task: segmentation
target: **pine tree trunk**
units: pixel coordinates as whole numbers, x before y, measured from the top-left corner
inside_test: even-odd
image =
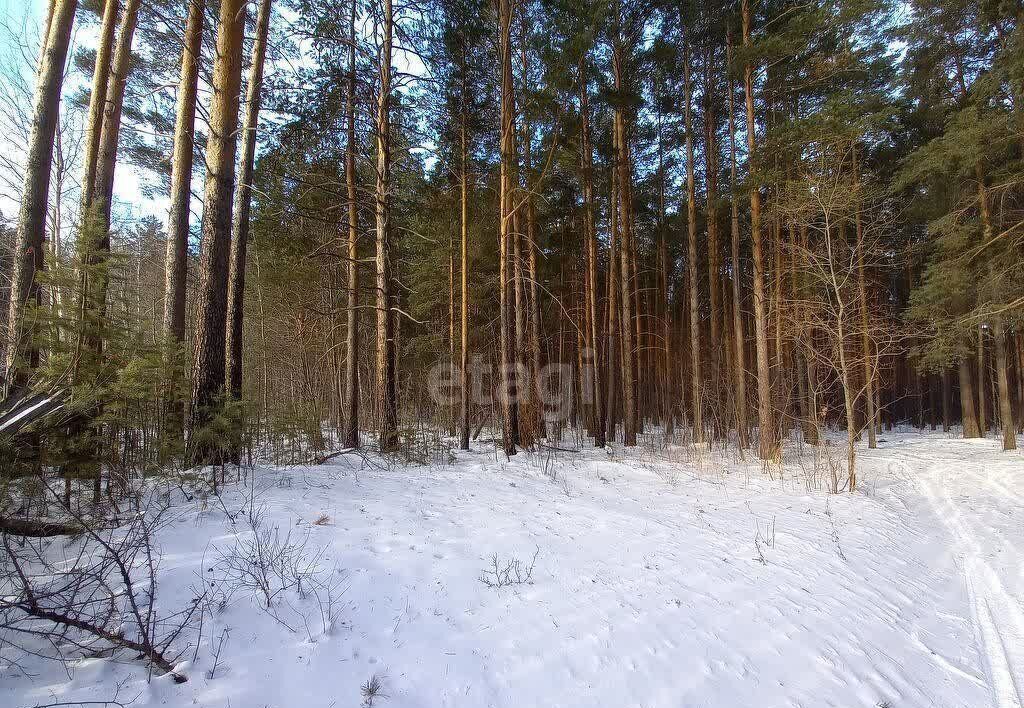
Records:
[[[1018,432],[1024,433],[1024,335],[1018,329],[1013,338],[1015,343],[1016,359],[1016,368],[1015,366],[1017,392],[1018,414],[1016,420],[1018,428]]]
[[[517,391],[520,402],[518,414],[519,430],[518,444],[528,446],[533,443],[536,433],[536,418],[534,413],[533,388],[529,380],[529,373],[524,364],[527,353],[526,293],[525,293],[522,243],[524,238],[522,230],[523,214],[522,203],[520,199],[519,175],[516,163],[518,159],[518,142],[513,138],[512,154],[516,156],[513,166],[512,188],[510,192],[512,203],[512,281],[513,292],[514,352],[513,361],[517,371]]]
[[[721,324],[721,306],[719,301],[720,253],[717,212],[718,202],[718,148],[716,132],[716,121],[711,96],[713,76],[713,62],[710,50],[706,60],[707,67],[704,97],[705,148],[706,206],[709,302],[710,337],[707,347],[709,355],[709,366],[710,400],[715,408],[721,407],[720,382]],[[713,423],[714,433],[717,437],[719,425]],[[720,420],[720,416],[716,415],[715,420]]]
[[[587,290],[586,299],[589,325],[586,337],[590,355],[586,362],[590,368],[591,398],[589,402],[591,410],[591,425],[596,447],[604,447],[606,442],[604,418],[604,399],[602,392],[599,356],[598,297],[598,257],[596,229],[594,215],[593,156],[591,137],[588,90],[585,69],[586,56],[580,59],[578,78],[580,97],[581,135],[581,177],[584,207],[584,227],[586,243]]]
[[[228,274],[232,220],[232,200],[235,182],[235,164],[242,65],[242,51],[247,3],[243,0],[221,0],[213,79],[214,93],[209,111],[210,129],[206,155],[207,173],[204,195],[197,326],[195,348],[191,416],[191,456],[195,464],[214,464],[222,460],[220,442],[211,435],[211,426],[221,407],[225,383],[225,356]]]
[[[378,411],[378,443],[381,451],[392,451],[398,448],[397,411],[397,355],[392,294],[393,272],[391,234],[391,159],[390,110],[392,86],[392,50],[394,26],[394,14],[391,0],[383,0],[382,41],[379,72],[376,125],[377,159],[375,201],[376,227],[376,290],[377,340],[376,395]]]
[[[536,186],[533,182],[535,178],[532,167],[532,145],[533,133],[525,103],[530,86],[530,70],[528,50],[528,32],[525,28],[526,22],[524,18],[524,34],[521,51],[523,79],[523,163],[524,183],[526,188],[525,201],[526,236],[525,241],[526,252],[527,340],[528,359],[533,390],[536,429],[545,435],[544,393],[541,389],[540,347],[541,337],[537,252],[539,248],[537,221],[533,191]]]
[[[688,270],[689,268],[688,290],[690,318],[689,322],[690,380],[693,439],[695,443],[700,444],[704,442],[701,384],[702,379],[701,364],[702,347],[700,329],[699,306],[699,287],[700,279],[698,263],[697,241],[695,171],[695,158],[691,101],[692,103],[692,87],[690,67],[690,55],[688,39],[684,39],[684,115],[686,135],[685,139],[687,160],[686,174],[687,198]]]
[[[165,425],[166,434],[180,440],[184,421],[184,404],[178,390],[183,384],[184,374],[179,350],[185,338],[189,227],[195,136],[194,132],[203,29],[205,14],[205,0],[190,0],[186,23],[178,89],[173,151],[167,245],[165,263],[165,296],[163,325],[168,350],[165,360],[168,371],[169,386]]]
[[[660,368],[662,378],[659,399],[663,429],[666,437],[674,434],[674,418],[675,392],[673,371],[672,338],[672,317],[669,288],[670,271],[667,241],[666,175],[663,115],[660,108],[661,101],[660,82],[656,86],[658,93],[656,100],[658,111],[657,133],[658,137],[658,258],[658,290],[662,330],[662,350],[663,364]]]
[[[616,167],[618,175],[619,221],[621,229],[619,282],[622,313],[621,332],[623,391],[624,445],[633,447],[637,441],[637,420],[635,378],[635,346],[632,241],[631,169],[627,135],[625,109],[617,106],[614,116],[614,128],[616,135]],[[616,90],[622,90],[622,53],[621,40],[617,40],[613,52],[613,71]]]
[[[8,392],[18,391],[28,386],[32,372],[39,364],[37,324],[33,315],[25,309],[41,303],[39,277],[44,267],[45,229],[54,142],[59,114],[65,65],[78,0],[56,0],[45,43],[45,50],[37,72],[31,128],[18,221],[7,325],[8,329],[4,386]]]
[[[242,153],[239,179],[236,183],[228,283],[228,302],[226,344],[227,390],[230,401],[237,403],[242,400],[243,344],[243,331],[246,257],[250,229],[252,190],[264,68],[272,0],[261,0],[259,7],[246,94],[246,110],[242,138]],[[240,463],[241,435],[232,441],[231,462]],[[235,433],[239,435],[242,421],[238,419]]]
[[[987,407],[987,388],[988,376],[985,352],[985,331],[983,326],[979,324],[977,330],[976,364],[977,370],[978,423],[980,436],[985,438],[988,430]]]
[[[755,179],[750,188],[752,253],[754,266],[753,287],[755,330],[755,345],[757,364],[759,447],[759,457],[766,460],[778,455],[778,445],[772,408],[764,280],[764,261],[762,249],[761,216],[761,195]],[[756,168],[756,136],[753,88],[753,65],[748,61],[744,68],[744,76],[748,153],[752,168]],[[741,0],[743,43],[748,50],[751,46],[751,14],[749,0]]]
[[[356,28],[357,5],[356,0],[351,0],[349,23],[348,72],[346,94],[346,138],[345,173],[348,205],[348,240],[347,244],[348,270],[346,321],[346,357],[344,375],[344,391],[342,444],[349,449],[359,447],[359,404],[358,357],[359,343],[358,320],[358,210],[356,176],[355,94],[356,90]]]
[[[609,257],[607,292],[607,315],[608,323],[606,332],[607,342],[606,362],[608,375],[606,388],[605,425],[606,444],[615,441],[618,416],[618,376],[621,361],[619,335],[619,233],[618,180],[617,171],[613,167],[610,171],[609,210],[610,214]],[[617,135],[613,130],[613,153],[617,152]]]
[[[449,272],[448,293],[448,343],[449,387],[454,386],[456,375],[455,343],[456,337],[456,297],[455,293],[456,273],[455,239],[454,234],[450,233],[448,247],[448,268]],[[450,410],[450,417],[447,422],[447,433],[450,437],[456,434],[456,418],[453,404]]]
[[[740,231],[738,209],[735,106],[735,90],[730,67],[728,86],[728,94],[730,146],[730,190],[731,212],[731,240],[733,333],[735,348],[733,379],[735,387],[737,436],[740,451],[749,447],[748,432],[746,381],[746,340],[742,304],[740,249]],[[727,64],[732,67],[732,36],[730,32],[727,39],[728,56]]]
[[[462,73],[462,95],[463,105],[460,120],[460,273],[461,281],[460,322],[460,449],[470,450],[470,401],[469,350],[468,267],[469,178],[468,170],[467,109],[465,103],[467,92],[465,58],[463,54]]]
[[[977,438],[981,436],[978,420],[976,416],[973,378],[970,363],[966,357],[962,357],[959,362],[958,372],[959,376],[963,431],[964,438]]]
[[[993,319],[993,336],[995,345],[996,371],[1000,416],[1000,422],[1003,433],[1003,451],[1016,449],[1016,435],[1010,390],[1004,326],[1003,318],[998,316]]]
[[[501,73],[500,137],[499,242],[499,329],[500,400],[503,416],[503,445],[507,456],[515,455],[519,441],[518,398],[517,392],[513,332],[515,314],[512,310],[512,297],[509,287],[513,271],[509,266],[512,248],[512,240],[515,236],[513,220],[514,214],[513,198],[515,150],[514,146],[515,126],[511,46],[512,0],[498,0],[499,36],[498,40],[499,66]]]
[[[950,377],[948,368],[943,367],[941,374],[941,394],[942,398],[941,405],[943,432],[949,432],[951,428],[951,416],[950,409],[951,387]]]

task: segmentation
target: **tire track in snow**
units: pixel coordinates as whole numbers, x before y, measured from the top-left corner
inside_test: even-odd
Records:
[[[974,489],[993,488],[1005,498],[1007,487],[999,481],[966,469],[962,460],[927,466],[927,460],[912,454],[907,458],[926,463],[924,474],[916,476],[919,488],[937,516],[951,533],[964,575],[980,647],[984,655],[996,708],[1024,708],[1022,701],[1022,685],[1024,681],[1024,612],[1018,599],[1008,592],[1003,581],[985,559],[984,549],[993,547],[995,541],[1006,543],[997,529],[967,519],[950,493],[948,480],[955,479],[962,484],[969,479]],[[1017,495],[1010,495],[1010,500],[1019,501]]]

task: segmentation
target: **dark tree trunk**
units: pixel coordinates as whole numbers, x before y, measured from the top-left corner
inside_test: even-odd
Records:
[[[995,345],[996,369],[1000,417],[1000,423],[1003,434],[1003,451],[1016,449],[1016,435],[1010,390],[1004,326],[1003,319],[997,316],[993,322],[993,337]]]
[[[959,360],[958,372],[959,376],[963,431],[964,438],[977,438],[981,436],[975,409],[975,400],[973,376],[968,358],[964,357]]]

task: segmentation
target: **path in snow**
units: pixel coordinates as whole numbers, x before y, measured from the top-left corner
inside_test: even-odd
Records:
[[[978,643],[983,652],[995,708],[1022,708],[1024,701],[1024,596],[1021,512],[1024,507],[1024,498],[1017,490],[1024,479],[1019,455],[1011,453],[997,457],[992,454],[990,441],[963,440],[937,447],[918,440],[904,440],[894,458],[914,480],[937,517],[948,531],[952,540],[950,549],[962,571],[971,606]]]

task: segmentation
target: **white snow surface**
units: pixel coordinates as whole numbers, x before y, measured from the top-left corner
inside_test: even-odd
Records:
[[[830,495],[815,480],[809,451],[788,450],[786,466],[766,472],[755,460],[679,447],[522,453],[509,461],[491,448],[458,454],[454,465],[380,467],[346,455],[321,466],[255,470],[266,523],[309,537],[308,550],[323,548],[322,567],[337,574],[344,591],[336,624],[324,633],[316,602],[293,595],[279,598],[277,612],[295,631],[273,618],[249,595],[239,594],[221,611],[206,618],[195,662],[195,631],[178,641],[185,684],[153,675],[128,652],[59,664],[32,658],[0,662],[0,707],[117,699],[135,706],[313,708],[362,705],[361,687],[376,674],[382,686],[372,705],[384,708],[662,707],[1021,708],[1024,690],[1024,456],[998,451],[998,442],[915,432],[886,433],[878,450],[858,449],[859,492]],[[244,505],[243,489],[228,487],[224,505],[184,501],[160,536],[159,601],[167,610],[191,596],[214,556],[252,530],[223,513]],[[493,559],[529,561],[537,553],[530,583],[494,589],[480,580]],[[214,648],[226,635],[212,679]]]

